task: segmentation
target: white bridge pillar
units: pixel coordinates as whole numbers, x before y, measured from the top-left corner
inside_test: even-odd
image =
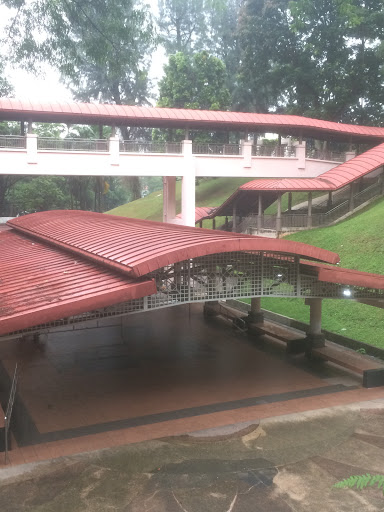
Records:
[[[172,176],[164,176],[163,179],[163,222],[169,223],[173,223],[176,216],[176,177]]]
[[[182,225],[195,227],[195,171],[192,152],[192,140],[183,140],[183,153],[184,157],[182,183],[182,207],[181,211],[182,217]]]

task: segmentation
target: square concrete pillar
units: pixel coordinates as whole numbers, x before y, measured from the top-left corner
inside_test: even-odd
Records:
[[[37,134],[27,133],[26,138],[27,161],[28,164],[37,164]]]

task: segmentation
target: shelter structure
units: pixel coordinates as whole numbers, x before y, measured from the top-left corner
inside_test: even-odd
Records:
[[[122,316],[185,303],[217,301],[221,299],[248,297],[253,299],[252,313],[258,313],[261,296],[300,297],[307,300],[311,307],[311,331],[308,338],[315,344],[321,343],[321,300],[325,298],[354,300],[382,304],[384,300],[384,276],[338,268],[338,254],[302,243],[166,224],[81,211],[54,211],[28,215],[8,221],[9,230],[0,232],[0,264],[2,279],[2,303],[0,311],[0,336],[19,337],[27,333],[39,333],[95,319],[114,316]]]
[[[296,179],[292,178],[268,179],[257,179],[240,186],[223,204],[212,212],[208,217],[225,216],[233,218],[232,231],[243,231],[248,230],[262,233],[264,229],[274,229],[278,233],[283,230],[290,231],[302,228],[306,229],[314,226],[327,225],[353,211],[358,207],[371,199],[384,194],[384,144],[381,144],[329,170],[315,178]],[[295,210],[292,207],[292,192],[304,192],[308,193],[308,199],[303,208]],[[277,214],[273,216],[273,222],[263,214],[267,208],[277,202]],[[288,207],[285,213],[282,209],[282,196],[288,192]],[[320,199],[315,206],[313,201],[313,193],[320,195]]]

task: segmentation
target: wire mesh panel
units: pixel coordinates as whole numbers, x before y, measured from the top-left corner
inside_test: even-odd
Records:
[[[187,260],[163,267],[147,275],[155,281],[158,292],[149,296],[106,307],[12,333],[8,336],[20,336],[35,332],[47,331],[108,317],[115,317],[192,302],[201,302],[250,297],[280,297],[354,299],[384,299],[384,290],[380,290],[319,281],[316,267],[300,262],[299,256],[279,253],[259,251],[219,253]]]

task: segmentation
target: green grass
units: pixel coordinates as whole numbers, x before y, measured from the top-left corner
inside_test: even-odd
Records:
[[[334,226],[299,232],[286,237],[288,239],[303,242],[336,252],[340,255],[342,267],[380,274],[384,274],[384,231],[383,227],[384,211],[384,199],[380,199],[350,218]],[[323,328],[336,333],[380,347],[384,348],[384,309],[377,308],[346,300],[323,300]],[[309,322],[309,307],[305,306],[302,299],[268,298],[262,300],[262,307],[264,308],[307,323]]]
[[[218,178],[216,179],[202,179],[196,189],[196,206],[219,206],[241,185],[250,180],[246,178]],[[163,209],[163,192],[160,190],[150,194],[144,198],[125,204],[107,212],[109,214],[137,218],[159,221],[162,221]],[[177,212],[180,212],[181,206],[181,181],[176,181],[176,204]],[[212,221],[206,220],[203,227],[208,228],[212,228]],[[220,217],[216,219],[216,224],[219,225],[225,221]]]

